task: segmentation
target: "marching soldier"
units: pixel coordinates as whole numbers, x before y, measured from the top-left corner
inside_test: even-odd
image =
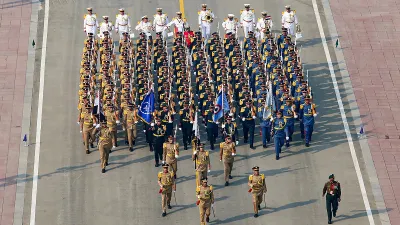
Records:
[[[236,143],[237,146],[239,139],[236,137],[238,132],[237,130],[237,126],[235,122],[232,122],[233,119],[232,116],[228,116],[225,123],[222,124],[223,134],[224,139],[225,141],[225,137],[229,136],[233,139],[231,140]]]
[[[99,26],[97,19],[97,15],[92,13],[92,9],[90,6],[88,9],[87,7],[88,14],[85,14],[84,17],[84,33],[85,31],[88,37],[90,33],[91,34],[96,35],[96,32]]]
[[[121,13],[116,15],[116,19],[115,30],[117,34],[118,32],[120,36],[120,40],[122,40],[124,36],[123,37],[124,33],[128,33],[131,31],[131,27],[130,18],[128,14],[125,14],[125,12],[123,8],[119,9],[119,11]]]
[[[250,188],[248,192],[252,192],[253,201],[254,213],[254,217],[257,218],[258,216],[258,211],[261,210],[261,206],[260,206],[263,200],[263,196],[267,191],[266,183],[265,182],[265,178],[264,174],[260,174],[259,172],[259,168],[260,167],[256,166],[252,168],[253,171],[253,175],[250,175],[249,178],[248,185]]]
[[[286,11],[282,12],[282,19],[281,24],[282,22],[282,27],[286,28],[288,30],[288,34],[292,36],[294,36],[296,31],[295,29],[298,24],[298,22],[295,10],[291,10],[291,6],[290,5],[286,5],[285,7]]]
[[[151,23],[148,19],[148,16],[146,15],[141,18],[141,22],[140,20],[135,28],[137,31],[145,33],[150,39],[151,37],[151,32],[153,28]]]
[[[258,19],[256,26],[257,29],[259,33],[261,41],[262,40],[264,40],[266,31],[268,31],[272,29],[273,23],[271,18],[272,17],[267,15],[267,12],[264,11],[260,14],[262,14],[262,17]]]
[[[207,178],[202,179],[202,185],[197,187],[196,190],[196,195],[198,199],[196,203],[199,207],[200,213],[200,224],[202,225],[206,225],[206,222],[209,222],[209,218],[211,209],[213,209],[214,201],[214,196],[213,189],[212,185],[208,185],[207,182]]]
[[[309,147],[313,131],[313,128],[315,120],[314,119],[317,115],[316,108],[315,104],[310,102],[311,98],[308,94],[305,98],[305,103],[301,105],[300,106],[300,121],[303,125],[304,129],[305,141],[305,147]]]
[[[137,110],[132,103],[129,103],[128,106],[128,110],[126,111],[125,118],[126,134],[129,146],[129,149],[132,153],[133,149],[133,145],[135,145],[135,143],[137,136],[137,132],[136,125],[138,122]]]
[[[214,16],[213,12],[209,9],[207,9],[207,4],[202,4],[202,10],[198,12],[198,22],[201,33],[203,38],[208,39],[209,39],[210,35],[211,27],[211,23],[212,23],[215,16]]]
[[[180,117],[180,121],[183,138],[184,148],[184,150],[187,150],[187,145],[190,144],[191,132],[192,132],[193,124],[193,113],[191,109],[189,109],[189,103],[190,102],[186,101],[183,103],[184,107],[182,110],[181,108],[179,113]]]
[[[114,28],[113,23],[108,21],[109,17],[110,16],[103,16],[104,21],[100,23],[100,37],[103,38],[104,38],[104,32],[106,32],[111,33],[111,32]]]
[[[167,26],[167,25],[169,22],[167,14],[163,14],[162,12],[162,8],[157,8],[157,14],[154,15],[154,17],[153,26],[154,26],[157,33],[160,32],[162,35],[163,40],[165,41],[167,36],[167,30],[166,32]]]
[[[107,121],[107,124],[110,130],[112,137],[112,145],[113,143],[112,149],[115,149],[117,146],[117,124],[120,124],[119,117],[117,111],[115,111],[113,106],[111,104],[105,111],[104,113]]]
[[[220,161],[224,160],[223,161],[224,165],[224,172],[225,186],[229,186],[229,179],[232,179],[231,173],[233,167],[234,157],[236,154],[235,143],[233,143],[230,136],[226,136],[225,138],[225,142],[220,143]]]
[[[247,143],[249,135],[250,132],[250,147],[251,149],[255,149],[253,145],[254,138],[255,120],[257,118],[256,115],[256,111],[255,107],[251,105],[253,101],[249,100],[248,100],[245,107],[242,107],[241,111],[240,112],[240,116],[242,119],[243,123],[244,143]]]
[[[292,136],[294,132],[294,122],[297,117],[297,115],[295,111],[295,105],[293,105],[293,101],[291,98],[287,98],[289,99],[286,99],[286,104],[281,106],[281,109],[283,113],[283,116],[286,120],[287,121],[285,129],[286,137],[286,147],[289,147],[290,144],[289,144],[292,140]]]
[[[168,135],[168,142],[164,143],[163,146],[163,164],[166,163],[170,166],[170,170],[173,171],[174,175],[175,180],[176,179],[177,169],[177,160],[179,156],[179,145],[178,143],[174,143],[174,138],[171,134],[169,137]]]
[[[196,179],[196,186],[198,186],[200,185],[200,181],[207,178],[208,173],[211,169],[211,165],[209,155],[209,151],[205,151],[204,148],[204,144],[200,143],[198,146],[198,148],[199,150],[196,149],[193,153],[192,160],[195,161]]]
[[[218,136],[218,126],[216,122],[214,122],[214,105],[210,104],[209,107],[209,109],[204,112],[206,123],[207,136],[210,143],[211,149],[212,150],[214,150],[214,145]]]
[[[271,138],[272,113],[268,113],[268,111],[272,110],[269,108],[272,106],[267,106],[265,100],[263,99],[264,100],[262,103],[262,107],[259,107],[258,112],[258,116],[260,120],[260,124],[262,137],[263,148],[267,148],[267,143],[269,143]]]
[[[227,35],[229,33],[233,34],[237,34],[237,28],[239,24],[237,19],[236,17],[235,19],[233,14],[228,14],[228,19],[227,19],[222,23],[222,27],[223,27]]]
[[[255,27],[255,20],[254,9],[250,9],[250,4],[244,4],[245,8],[245,10],[241,10],[240,24],[244,29],[245,38],[247,38],[249,37],[248,33],[249,31],[253,31],[253,27]]]
[[[332,224],[332,213],[334,218],[335,216],[336,218],[336,213],[338,209],[338,204],[341,200],[341,187],[339,182],[335,181],[334,174],[329,175],[329,181],[324,184],[322,197],[324,197],[326,193],[326,206],[328,217],[328,224]]]
[[[90,154],[89,147],[94,148],[93,141],[94,143],[95,137],[94,132],[94,128],[97,124],[97,119],[92,113],[92,109],[90,105],[86,106],[86,111],[82,112],[81,115],[81,122],[80,120],[81,126],[81,130],[83,133],[84,144],[86,152],[86,154]]]
[[[284,130],[286,126],[286,119],[282,118],[282,113],[281,111],[277,111],[276,115],[276,119],[273,119],[273,125],[272,123],[273,129],[271,132],[274,138],[275,151],[276,155],[276,160],[278,160],[280,159],[279,154],[281,153],[281,149],[284,144],[285,138],[285,132]]]
[[[151,124],[151,129],[153,137],[152,140],[153,147],[155,159],[155,167],[158,167],[159,165],[159,161],[162,160],[163,154],[163,144],[165,140],[164,134],[165,135],[166,128],[165,126],[161,124],[161,120],[158,118],[155,119],[156,124],[152,123]]]
[[[104,173],[107,171],[105,169],[108,164],[109,154],[112,147],[112,139],[113,139],[111,130],[108,126],[106,121],[102,120],[104,121],[101,121],[101,127],[99,127],[99,136],[98,149],[100,153],[101,168],[101,172]]]
[[[158,173],[158,185],[160,186],[160,190],[159,192],[162,196],[162,209],[163,211],[162,216],[165,217],[167,213],[166,212],[167,206],[169,210],[170,209],[172,208],[170,204],[172,195],[172,191],[176,192],[176,183],[174,177],[174,172],[168,170],[169,166],[168,164],[163,164],[162,167],[163,167],[163,171]]]
[[[168,29],[171,25],[174,25],[175,27],[174,32],[176,36],[178,32],[184,33],[184,28],[187,26],[187,22],[185,18],[182,18],[182,12],[177,12],[177,17],[174,17],[171,22],[170,21],[167,25]]]

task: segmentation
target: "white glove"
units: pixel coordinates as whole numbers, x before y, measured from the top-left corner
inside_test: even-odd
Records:
[[[317,117],[317,113],[316,113],[312,115],[315,117]]]
[[[175,154],[175,158],[179,158],[179,155]]]
[[[242,118],[242,121],[245,121],[245,118]]]
[[[81,133],[84,131],[80,130],[80,134]]]
[[[146,130],[143,130],[144,133],[146,133]]]
[[[118,120],[115,122],[118,124],[120,124],[120,121]]]
[[[122,131],[125,131],[125,127],[121,128],[124,130]]]
[[[96,127],[97,124],[95,123],[93,123],[93,127]]]
[[[233,116],[233,113],[229,113],[229,116]]]
[[[193,124],[193,121],[190,121],[191,124]]]
[[[258,117],[254,116],[253,115],[253,119],[256,119]]]
[[[139,121],[135,121],[135,124],[139,123],[137,122]]]
[[[208,173],[212,172],[210,171],[212,170],[208,169]]]
[[[80,125],[80,122],[77,122],[78,125]]]
[[[100,124],[97,124],[95,128],[100,128]]]
[[[272,122],[274,120],[271,116],[270,121]]]
[[[294,118],[298,118],[298,115],[294,115]]]
[[[198,151],[197,150],[193,152],[193,155],[196,155]]]
[[[154,126],[154,123],[151,123],[151,126]]]
[[[219,123],[217,120],[216,124],[218,125]]]
[[[222,124],[222,128],[225,128],[225,124]]]
[[[232,152],[232,156],[235,156],[237,154],[233,153]]]
[[[165,161],[162,161],[162,164],[165,164]]]
[[[240,144],[239,143],[239,141],[236,141],[236,145]]]
[[[289,137],[286,137],[286,140],[289,140]]]
[[[183,129],[179,128],[180,131]]]
[[[173,123],[173,121],[168,121],[168,123]]]

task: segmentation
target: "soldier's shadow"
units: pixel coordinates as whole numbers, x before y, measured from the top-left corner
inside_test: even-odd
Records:
[[[180,205],[171,205],[173,206],[172,211],[168,214],[173,214],[178,212],[181,211],[185,210],[189,208],[197,207],[198,206],[194,203],[190,203],[192,204]],[[229,198],[228,196],[223,196],[221,197],[215,198],[215,202],[222,201],[223,201]],[[177,208],[175,211],[174,208]]]
[[[363,217],[367,216],[367,212],[364,210],[352,210],[351,212],[355,214],[349,215],[338,215],[334,221],[332,222],[337,222],[341,221],[346,220]],[[385,210],[371,210],[372,214],[375,215],[380,213],[384,213],[385,211]],[[392,211],[392,208],[387,208],[386,210],[388,212]]]

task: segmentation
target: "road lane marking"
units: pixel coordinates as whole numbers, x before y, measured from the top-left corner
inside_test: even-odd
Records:
[[[184,0],[179,0],[180,12],[182,12],[182,18],[186,18],[185,15],[184,4]]]
[[[353,162],[360,187],[360,189],[365,207],[370,225],[375,225],[370,206],[364,182],[358,160],[355,150],[354,144],[351,135],[350,130],[345,113],[343,103],[341,99],[340,93],[333,66],[332,61],[327,44],[327,43],[320,16],[319,11],[316,0],[312,0],[314,11],[317,21],[318,27],[320,34],[324,50],[326,56],[331,77],[335,92],[336,97],[339,107],[344,128],[348,141]]]
[[[30,221],[30,225],[35,225],[36,213],[37,192],[38,188],[38,184],[39,162],[40,157],[41,135],[42,119],[43,103],[44,81],[46,57],[48,29],[49,11],[49,1],[45,1],[45,9],[44,22],[43,35],[42,48],[40,70],[40,78],[39,89],[38,106],[37,121],[36,130],[35,153],[34,163],[33,178],[32,191],[31,208]]]

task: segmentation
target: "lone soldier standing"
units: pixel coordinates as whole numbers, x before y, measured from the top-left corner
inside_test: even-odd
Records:
[[[174,143],[174,138],[171,134],[169,137],[168,135],[168,142],[164,143],[163,146],[163,163],[165,163],[166,162],[170,167],[174,174],[174,178],[176,179],[177,169],[177,159],[179,156],[179,145],[178,143]]]
[[[259,168],[260,167],[256,166],[252,168],[253,172],[253,175],[250,175],[249,178],[248,184],[250,188],[248,192],[251,192],[253,197],[254,217],[257,218],[258,216],[258,211],[262,209],[261,208],[260,204],[262,203],[263,199],[263,194],[267,192],[267,186],[266,188],[265,178],[264,174],[259,174]]]
[[[163,171],[158,173],[158,185],[160,186],[160,190],[159,193],[162,194],[162,209],[163,211],[162,216],[165,217],[166,215],[166,208],[170,209],[172,208],[170,204],[172,195],[172,191],[176,192],[176,185],[173,172],[168,170],[169,166],[168,164],[163,164],[162,167],[163,167]]]
[[[206,222],[209,222],[210,211],[214,204],[214,198],[213,189],[212,185],[208,185],[207,182],[207,178],[202,179],[202,185],[197,187],[196,192],[197,197],[198,199],[196,203],[199,207],[200,213],[200,224],[202,225],[206,225]]]
[[[332,213],[334,218],[335,216],[336,218],[336,213],[338,209],[338,204],[341,200],[341,187],[339,182],[335,181],[334,174],[329,175],[329,181],[324,184],[323,191],[322,198],[326,193],[326,206],[328,217],[328,224],[332,224]]]
[[[137,113],[137,109],[134,109],[134,105],[131,103],[129,103],[128,108],[128,109],[126,112],[125,118],[126,132],[128,142],[129,146],[129,149],[132,153],[133,149],[133,145],[135,145],[135,141],[137,136],[137,132],[136,125],[138,121]]]
[[[195,161],[196,169],[195,167],[196,173],[196,186],[200,186],[200,181],[206,178],[207,178],[208,172],[211,168],[210,158],[209,156],[209,152],[204,150],[204,144],[200,143],[199,146],[199,150],[194,151],[193,153],[192,160]]]
[[[228,186],[229,184],[229,179],[232,179],[231,173],[232,171],[234,159],[234,157],[236,154],[235,143],[233,143],[230,136],[226,136],[225,138],[225,142],[220,143],[220,161],[224,160],[223,161],[224,165],[224,170],[225,186]]]
[[[90,32],[92,34],[93,34],[94,37],[96,34],[96,32],[99,26],[97,19],[97,15],[92,13],[92,9],[90,6],[88,9],[87,7],[88,14],[85,14],[84,17],[84,33],[85,31],[88,36]]]
[[[105,174],[105,169],[108,164],[108,160],[110,151],[112,147],[112,139],[113,139],[111,130],[108,126],[106,121],[102,121],[101,123],[101,127],[99,127],[99,131],[100,133],[99,138],[98,149],[100,153],[101,168],[101,172]]]

